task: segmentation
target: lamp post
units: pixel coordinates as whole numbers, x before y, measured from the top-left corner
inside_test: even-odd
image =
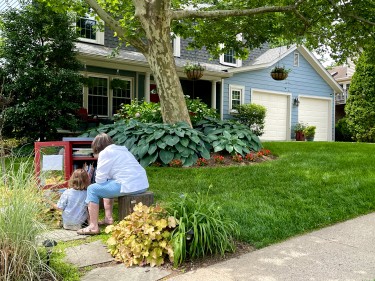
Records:
[[[43,242],[43,246],[46,248],[47,258],[47,266],[51,265],[50,264],[50,257],[52,253],[52,248],[57,245],[57,241],[48,239]]]

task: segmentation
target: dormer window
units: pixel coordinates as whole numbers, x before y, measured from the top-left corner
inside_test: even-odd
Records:
[[[242,66],[242,60],[235,57],[236,55],[235,51],[232,49],[229,50],[229,51],[220,55],[220,62],[221,64],[231,66],[238,67]],[[239,41],[242,41],[242,35],[240,34],[238,34],[236,39]],[[220,44],[221,48],[224,48],[224,44]]]
[[[76,27],[78,28],[79,40],[85,42],[94,43],[104,45],[104,32],[98,29],[98,23],[96,20],[93,16],[86,15],[85,17],[79,17],[76,23]]]

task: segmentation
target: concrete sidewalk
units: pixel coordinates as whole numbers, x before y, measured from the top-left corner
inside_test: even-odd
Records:
[[[375,212],[364,216],[341,223],[267,247],[241,256],[236,258],[168,279],[168,281],[237,281],[253,280],[266,281],[279,281],[283,280],[294,281],[308,280],[327,281],[335,280],[346,281],[354,281],[375,280]]]
[[[255,280],[260,281],[303,281],[307,280],[322,281],[375,281],[375,213],[367,215],[284,241],[278,244],[272,245],[217,264],[176,276],[172,271],[161,268],[141,267],[135,267],[127,268],[122,264],[115,265],[110,262],[114,260],[107,252],[105,245],[99,241],[85,243],[66,249],[67,256],[66,261],[74,264],[79,267],[108,263],[90,271],[80,280],[85,281],[120,281],[124,280],[145,281],[155,281],[159,280],[176,281],[247,281]],[[86,238],[71,231],[61,230],[56,230],[41,238],[52,239],[59,241],[66,241]]]

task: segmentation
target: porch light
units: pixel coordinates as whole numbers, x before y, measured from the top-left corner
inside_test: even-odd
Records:
[[[298,98],[299,97],[295,97],[293,100],[293,105],[297,107],[298,107],[300,102]]]

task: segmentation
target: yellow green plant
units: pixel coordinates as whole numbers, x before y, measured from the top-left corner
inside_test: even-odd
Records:
[[[153,267],[163,264],[167,256],[172,263],[174,255],[172,247],[170,242],[171,232],[177,225],[177,221],[173,216],[169,216],[167,212],[160,206],[145,206],[140,201],[134,208],[134,212],[121,221],[116,225],[111,225],[106,228],[105,233],[111,233],[111,237],[107,240],[109,251],[116,260],[125,263],[126,266],[138,265],[142,266],[148,264]]]

